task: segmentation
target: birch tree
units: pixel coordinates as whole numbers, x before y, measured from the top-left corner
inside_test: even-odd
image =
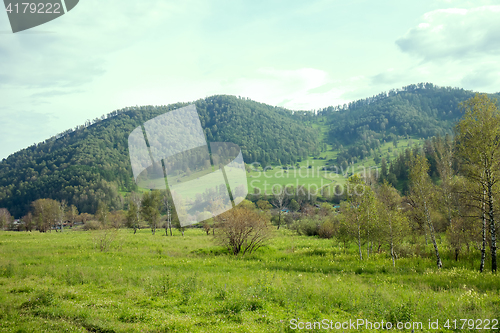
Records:
[[[484,202],[479,205],[484,205],[486,218],[489,225],[491,261],[491,268],[494,273],[497,269],[496,242],[496,214],[495,191],[496,193],[499,178],[500,156],[500,113],[495,100],[491,100],[484,94],[476,94],[476,96],[460,104],[465,112],[463,117],[456,127],[456,132],[457,150],[461,163],[461,169],[465,177],[479,188],[483,188]],[[485,231],[483,231],[483,240],[486,238]],[[485,218],[481,221],[485,224]]]
[[[431,210],[433,199],[434,187],[428,174],[429,165],[423,153],[420,153],[412,158],[410,173],[410,195],[412,198],[415,205],[414,209],[416,209],[420,212],[424,219],[425,223],[428,228],[431,240],[435,251],[437,267],[442,269],[442,263],[435,235],[435,230],[431,215]]]
[[[406,216],[400,212],[402,199],[398,191],[384,180],[384,183],[379,187],[377,193],[379,204],[380,219],[384,221],[380,223],[380,228],[383,235],[382,238],[388,243],[393,264],[393,267],[395,267],[397,256],[395,248],[399,241],[400,243],[409,230],[408,223]]]

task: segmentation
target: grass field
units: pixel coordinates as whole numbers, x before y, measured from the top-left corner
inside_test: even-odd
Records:
[[[254,193],[254,188],[258,188],[261,193],[271,193],[271,190],[274,185],[285,186],[295,186],[302,185],[310,189],[314,192],[316,189],[330,187],[330,193],[334,193],[334,188],[338,185],[343,186],[350,174],[362,172],[372,172],[375,176],[377,168],[381,167],[375,163],[373,157],[362,160],[348,166],[347,170],[343,170],[334,162],[328,162],[328,160],[336,160],[338,151],[331,151],[331,146],[328,145],[329,150],[320,154],[321,159],[309,157],[299,163],[300,168],[290,168],[284,171],[278,166],[264,172],[261,167],[247,174],[249,193]],[[388,153],[392,162],[400,153],[410,146],[415,144],[419,145],[423,142],[415,138],[410,139],[402,139],[398,140],[398,147],[394,147],[392,142],[383,143],[380,147],[382,157],[387,158]],[[337,166],[338,174],[333,172]],[[322,171],[323,167],[327,167],[327,171]],[[321,193],[318,189],[318,194]]]
[[[185,236],[165,237],[158,232],[154,237],[148,230],[140,230],[136,235],[130,230],[118,230],[108,253],[95,248],[95,242],[102,238],[104,231],[51,233],[0,232],[0,331],[5,332],[292,332],[290,320],[310,322],[328,319],[334,323],[362,319],[378,322],[404,323],[422,322],[423,328],[415,332],[468,331],[464,329],[448,330],[443,327],[447,320],[458,320],[458,328],[463,324],[459,319],[500,319],[500,277],[489,273],[480,274],[476,271],[478,255],[455,263],[443,253],[444,270],[436,270],[431,247],[423,250],[424,258],[399,259],[394,269],[386,253],[372,255],[368,260],[358,261],[354,245],[345,255],[343,248],[334,241],[294,235],[290,230],[274,231],[274,237],[268,246],[251,255],[234,257],[227,254],[199,229],[188,229]],[[429,321],[438,321],[439,329],[428,329]]]

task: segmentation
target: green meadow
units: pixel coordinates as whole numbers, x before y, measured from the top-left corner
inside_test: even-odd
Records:
[[[7,332],[320,332],[326,329],[295,329],[289,321],[297,320],[294,324],[327,320],[331,324],[362,320],[407,325],[423,324],[415,332],[467,332],[469,323],[459,319],[474,319],[474,326],[494,328],[494,319],[498,320],[500,312],[500,276],[477,271],[479,255],[474,251],[457,262],[443,249],[444,269],[436,269],[431,246],[420,248],[420,257],[400,258],[393,269],[389,255],[383,250],[360,262],[354,244],[346,250],[337,241],[297,235],[288,229],[274,230],[271,242],[251,255],[231,256],[200,229],[187,229],[184,238],[178,233],[167,237],[158,232],[154,237],[148,229],[139,230],[137,234],[127,228],[116,231],[66,231],[61,233],[0,232],[0,332]],[[98,244],[105,236],[113,240],[107,252],[100,252]],[[349,329],[332,331],[375,331],[362,326],[357,330]],[[429,321],[438,323],[439,329],[429,329]]]
[[[258,188],[261,193],[271,193],[273,185],[284,186],[292,186],[296,187],[301,185],[313,192],[321,193],[319,189],[324,188],[329,188],[330,193],[334,193],[336,185],[343,186],[352,173],[372,173],[376,176],[377,168],[380,168],[380,164],[376,164],[373,156],[349,165],[344,171],[336,162],[338,151],[332,151],[330,145],[327,145],[327,151],[322,153],[316,157],[309,157],[298,163],[299,167],[293,166],[286,167],[274,166],[264,171],[261,167],[253,168],[253,170],[247,174],[247,178],[249,193],[254,193],[254,188]],[[398,144],[396,148],[391,141],[380,144],[380,155],[390,162],[396,158],[401,152],[415,144],[419,145],[423,142],[417,138],[399,139]],[[328,169],[323,170],[324,166]]]

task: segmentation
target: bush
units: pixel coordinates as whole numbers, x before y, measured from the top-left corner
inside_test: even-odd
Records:
[[[254,209],[250,209],[243,206],[239,206],[222,214],[217,217],[218,223],[217,231],[215,236],[219,244],[227,248],[232,254],[236,255],[240,253],[251,253],[263,245],[270,237],[270,231],[268,215],[259,213]]]
[[[99,221],[95,221],[93,220],[91,221],[86,221],[84,224],[83,228],[85,231],[92,230],[97,230],[101,229],[101,224]]]
[[[334,224],[330,221],[327,221],[320,225],[318,232],[319,237],[322,238],[328,239],[332,238],[335,232]]]
[[[296,230],[296,231],[299,235],[314,236],[318,235],[319,230],[320,222],[317,218],[306,218],[297,221],[293,224],[292,229]]]

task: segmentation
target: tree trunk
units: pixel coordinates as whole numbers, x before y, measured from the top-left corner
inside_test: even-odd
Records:
[[[369,259],[370,251],[370,236],[369,232],[370,224],[369,225],[370,219],[370,211],[368,207],[367,225],[368,223],[366,230],[367,228],[367,260]]]
[[[393,233],[392,224],[392,220],[389,216],[390,237],[390,248],[391,256],[393,264],[393,267],[395,267],[395,263],[394,248]]]
[[[434,247],[437,261],[437,266],[439,269],[442,268],[442,263],[439,252],[435,237],[434,229],[430,216],[426,202],[424,200],[424,209],[428,225],[430,232],[431,239]]]
[[[481,219],[482,217],[482,240],[481,253],[480,272],[484,271],[485,260],[486,248],[486,215],[485,198],[486,194],[484,190],[483,191],[482,214]]]
[[[360,260],[362,260],[362,255],[361,238],[361,230],[360,225],[359,218],[357,215],[356,220],[357,218],[358,234],[358,244]]]
[[[492,272],[495,273],[497,269],[496,256],[496,232],[494,215],[493,204],[494,199],[493,198],[493,192],[492,188],[493,186],[493,182],[489,180],[488,185],[488,197],[489,213],[488,211],[490,225],[491,243],[491,256],[492,268]]]
[[[422,226],[424,232],[425,244],[427,247],[428,243],[427,233],[425,229],[425,225]]]

